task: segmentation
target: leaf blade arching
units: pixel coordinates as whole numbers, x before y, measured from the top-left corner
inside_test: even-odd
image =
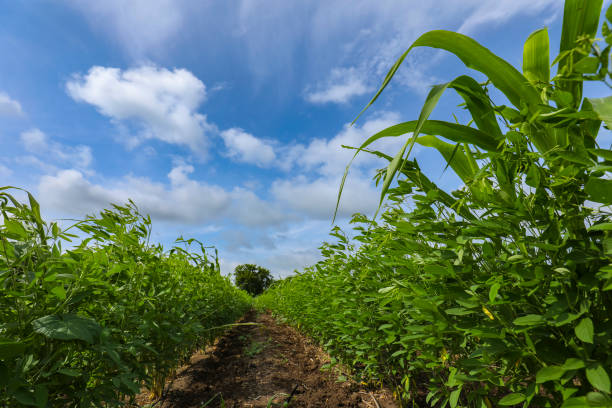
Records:
[[[523,57],[523,75],[532,83],[548,83],[550,79],[549,38],[547,28],[543,28],[532,32],[524,44]]]
[[[384,180],[382,185],[379,205],[377,211],[381,208],[384,198],[393,179],[399,168],[406,150],[408,148],[407,156],[409,156],[416,141],[423,125],[427,120],[444,92],[452,82],[444,84],[436,85],[432,88],[427,97],[419,115],[419,117],[411,138],[407,140],[403,146],[393,159],[387,168]]]
[[[469,180],[473,178],[474,174],[471,164],[463,151],[456,148],[457,145],[453,145],[442,141],[435,136],[428,135],[417,138],[416,142],[423,146],[435,148],[444,158],[447,163],[463,181],[467,183]]]
[[[537,105],[542,102],[538,93],[524,76],[509,63],[496,55],[473,39],[462,34],[444,30],[434,30],[424,34],[415,41],[398,59],[390,69],[377,92],[355,119],[353,123],[374,103],[388,84],[410,51],[417,47],[426,47],[443,49],[455,55],[468,67],[476,70],[486,75],[497,88],[504,93],[511,103],[517,107],[521,107],[521,102],[536,110]]]
[[[463,206],[458,206],[458,200],[439,187],[420,171],[415,162],[408,161],[401,170],[401,173],[414,182],[426,193],[433,191],[439,195],[439,199],[448,207],[454,209],[458,214],[467,219],[474,219],[475,217],[469,210],[469,209]],[[391,161],[393,158],[379,151],[368,150],[364,148],[363,151]],[[355,147],[343,146],[343,147],[358,150]]]
[[[498,150],[498,140],[492,139],[490,135],[479,130],[471,127],[444,121],[432,120],[427,120],[422,125],[421,129],[423,133],[430,135],[437,135],[458,143],[469,143],[488,151]],[[356,151],[353,157],[346,167],[340,184],[334,216],[334,220],[339,207],[339,203],[349,169],[359,152],[380,139],[387,137],[398,137],[414,131],[417,127],[418,121],[409,121],[386,128],[368,138]]]
[[[462,75],[453,80],[449,87],[454,89],[464,100],[474,122],[479,130],[489,135],[496,140],[502,140],[504,137],[497,121],[496,114],[490,101],[489,97],[483,88],[483,86],[470,76]]]

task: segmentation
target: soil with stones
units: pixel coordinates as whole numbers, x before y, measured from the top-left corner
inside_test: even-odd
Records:
[[[258,324],[235,326],[202,353],[194,353],[189,364],[178,371],[176,376],[167,384],[163,399],[149,403],[157,408],[220,407],[235,408],[278,407],[353,407],[392,408],[397,406],[388,390],[370,390],[361,384],[346,379],[339,369],[322,369],[329,361],[329,356],[307,338],[288,325],[278,323],[271,315],[250,312],[239,322],[244,323],[253,322]]]

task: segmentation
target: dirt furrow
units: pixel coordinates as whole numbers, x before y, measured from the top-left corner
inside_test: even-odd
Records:
[[[270,315],[251,312],[242,319],[241,323],[258,323],[254,325],[240,325],[233,328],[204,352],[194,354],[189,364],[178,371],[174,379],[168,383],[162,399],[154,402],[155,408],[225,407],[229,408],[284,407],[359,407],[388,408],[396,407],[388,390],[369,390],[364,386],[347,379],[338,369],[322,369],[329,361],[329,357],[308,339],[291,327],[277,322]]]

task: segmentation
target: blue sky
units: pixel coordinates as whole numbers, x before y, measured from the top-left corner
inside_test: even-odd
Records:
[[[522,45],[531,31],[548,25],[553,51],[560,35],[562,0],[439,0],[435,1],[363,0],[268,0],[188,1],[184,0],[26,1],[0,0],[0,145],[0,185],[16,185],[32,191],[39,200],[48,219],[77,218],[131,198],[154,219],[154,240],[170,245],[177,236],[194,237],[219,248],[224,274],[240,263],[256,263],[269,268],[276,277],[317,262],[319,244],[327,239],[340,178],[351,154],[339,145],[357,145],[379,129],[416,117],[429,87],[468,72],[454,57],[437,51],[418,50],[410,56],[380,100],[351,128],[349,124],[373,94],[392,62],[422,33],[431,29],[457,30],[472,36],[520,69]],[[385,164],[363,154],[351,171],[337,222],[344,227],[353,212],[375,213],[379,193],[371,180],[375,170]],[[444,167],[436,152],[416,149],[414,154],[431,178],[449,190],[460,184]],[[451,94],[444,97],[433,117],[452,120],[458,100]],[[378,144],[378,149],[394,153],[400,140]]]

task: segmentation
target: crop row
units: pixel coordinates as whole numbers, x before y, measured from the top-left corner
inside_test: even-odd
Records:
[[[218,265],[206,256],[204,246],[199,256],[177,246],[166,252],[160,245],[150,245],[151,220],[139,214],[133,203],[104,211],[64,230],[55,223],[46,223],[41,219],[39,205],[29,193],[29,205],[16,200],[7,187],[0,189],[0,211],[3,223],[0,229],[0,406],[75,407],[103,406],[108,407],[124,405],[145,386],[158,396],[168,375],[196,349],[204,346],[218,335],[223,325],[234,322],[250,306],[250,296],[234,287],[226,277],[221,276]],[[62,243],[79,240],[69,248],[63,249]],[[194,241],[181,241],[186,246]]]
[[[612,316],[612,152],[599,133],[603,123],[612,129],[612,98],[583,98],[583,81],[591,81],[604,86],[610,82],[611,8],[602,27],[603,46],[595,39],[602,0],[566,0],[559,56],[555,59],[556,73],[550,70],[548,32],[544,29],[534,32],[524,45],[522,73],[467,36],[447,31],[433,31],[420,36],[392,68],[372,102],[378,97],[412,48],[422,46],[445,49],[488,78],[483,84],[466,75],[432,88],[417,120],[392,126],[367,139],[359,149],[390,161],[377,175],[389,204],[378,222],[361,215],[354,216],[356,235],[353,242],[335,228],[335,243],[322,246],[323,261],[275,285],[257,300],[260,307],[272,309],[320,340],[335,358],[349,365],[367,381],[391,383],[402,400],[439,407],[472,407],[511,406],[562,407],[611,406]],[[414,144],[437,150],[464,185],[456,191],[446,193],[421,171],[416,160],[406,158]],[[466,125],[428,119],[441,95],[451,89],[461,97],[470,120]],[[394,158],[370,149],[370,144],[381,138],[403,136],[407,141]]]

